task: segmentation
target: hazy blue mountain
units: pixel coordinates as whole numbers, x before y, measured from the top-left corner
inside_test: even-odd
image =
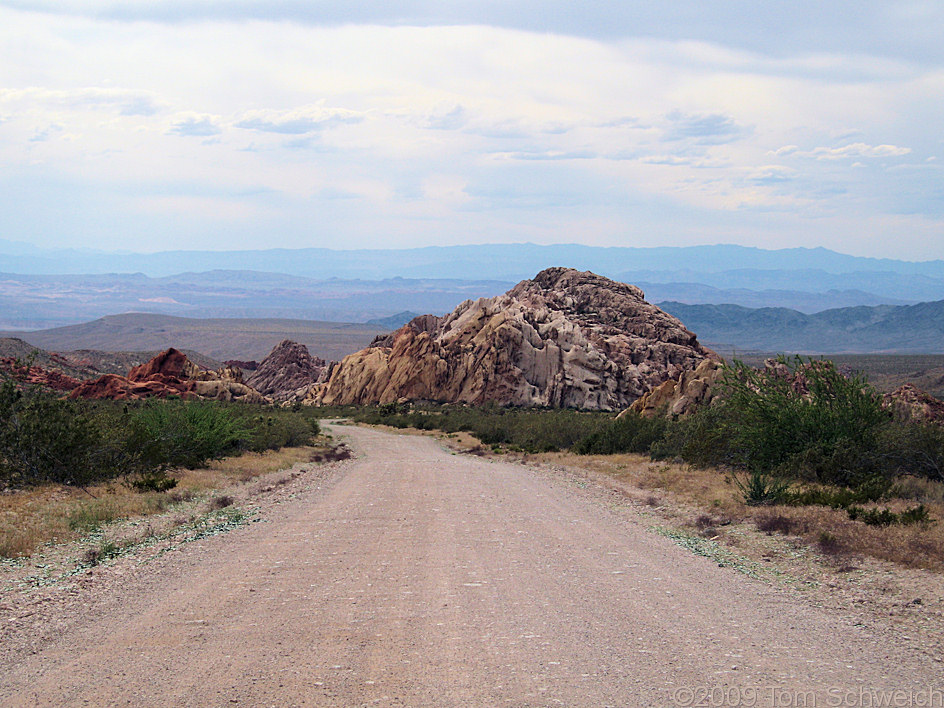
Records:
[[[373,319],[365,321],[365,325],[374,326],[392,331],[398,329],[413,319],[423,314],[409,311],[404,311],[387,317]]]
[[[0,329],[33,330],[86,322],[99,317],[130,312],[146,312],[197,317],[286,318],[346,322],[362,322],[369,319],[388,317],[407,310],[440,314],[450,311],[463,300],[495,295],[507,290],[512,284],[508,282],[392,278],[384,280],[320,280],[274,273],[217,270],[204,273],[186,273],[153,279],[142,274],[40,275],[0,274]]]
[[[323,279],[334,277],[345,279],[426,278],[488,279],[517,281],[531,276],[545,267],[563,265],[622,279],[625,272],[722,273],[739,270],[762,271],[820,271],[828,274],[878,272],[920,276],[944,281],[944,261],[912,262],[851,256],[820,248],[802,248],[771,250],[731,245],[680,247],[599,247],[569,244],[543,246],[532,244],[496,244],[398,249],[335,250],[314,248],[229,251],[173,251],[148,254],[114,253],[86,250],[44,250],[0,240],[0,271],[32,274],[95,273],[143,273],[153,277],[171,275],[182,271],[243,270],[274,272]],[[699,279],[672,277],[675,282],[707,282]],[[650,282],[665,279],[642,278]]]
[[[648,301],[657,302],[669,300],[687,304],[735,304],[750,308],[773,307],[783,307],[807,313],[812,313],[834,308],[863,305],[900,304],[912,304],[917,301],[886,297],[860,290],[830,290],[823,292],[810,292],[780,289],[719,288],[705,284],[686,282],[655,283],[629,280],[644,290]]]
[[[882,352],[911,353],[944,353],[944,300],[903,306],[852,307],[828,310],[813,314],[806,314],[784,308],[747,308],[736,305],[691,305],[674,302],[661,302],[659,306],[677,317],[705,343],[725,353],[748,350],[812,353],[859,353]]]

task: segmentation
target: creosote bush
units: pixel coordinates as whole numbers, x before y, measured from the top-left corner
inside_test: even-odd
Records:
[[[153,400],[143,402],[73,401],[8,378],[0,382],[0,489],[52,483],[81,487],[120,477],[132,488],[144,492],[165,492],[177,484],[169,473],[172,469],[201,467],[211,460],[248,450],[259,451],[309,443],[320,430],[317,420],[309,408],[286,409],[235,403],[230,404],[211,401]]]

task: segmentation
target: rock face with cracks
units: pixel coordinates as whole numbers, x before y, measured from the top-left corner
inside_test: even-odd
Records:
[[[717,395],[717,383],[721,378],[723,369],[720,361],[712,359],[704,359],[695,369],[683,371],[677,378],[667,380],[651,390],[635,401],[627,410],[648,417],[654,417],[659,415],[682,416],[691,414],[702,407],[710,404]]]
[[[247,379],[247,383],[264,395],[270,396],[277,401],[287,401],[295,398],[299,389],[304,389],[321,380],[327,370],[327,364],[323,359],[312,357],[305,345],[288,340],[282,340],[262,361]]]
[[[464,302],[445,318],[423,316],[343,360],[310,398],[324,405],[371,404],[410,400],[611,410],[623,409],[650,389],[715,356],[680,321],[646,301],[641,289],[590,273],[564,268],[549,268],[498,297]]]

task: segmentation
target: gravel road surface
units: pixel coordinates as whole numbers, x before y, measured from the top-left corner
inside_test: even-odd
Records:
[[[335,427],[357,456],[266,514],[264,521],[192,543],[119,586],[103,611],[92,612],[28,655],[0,667],[0,705],[276,706],[872,706],[878,691],[912,701],[887,705],[940,705],[944,666],[898,635],[875,635],[809,603],[793,590],[772,588],[679,547],[635,523],[631,507],[614,507],[612,496],[543,470],[449,453],[432,438],[394,435],[364,428]]]

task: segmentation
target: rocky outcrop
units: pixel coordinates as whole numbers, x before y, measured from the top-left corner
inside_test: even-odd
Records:
[[[51,370],[35,365],[28,366],[21,361],[14,357],[2,357],[0,361],[0,371],[8,375],[18,384],[23,384],[31,386],[39,386],[53,390],[66,392],[71,391],[81,385],[81,381],[55,370]]]
[[[883,396],[883,406],[897,416],[906,419],[940,424],[944,424],[944,402],[911,384],[904,384],[895,390]]]
[[[247,383],[264,395],[270,396],[277,401],[287,401],[297,397],[300,389],[306,391],[311,385],[323,380],[327,370],[327,363],[322,359],[311,356],[306,346],[289,340],[283,340],[265,357],[256,370],[247,378]]]
[[[635,412],[647,417],[654,417],[658,415],[685,416],[695,412],[699,408],[710,404],[717,395],[717,382],[722,376],[722,363],[714,359],[703,359],[695,369],[683,371],[677,379],[670,379],[657,386],[635,401],[627,411]]]
[[[182,381],[196,378],[204,371],[189,360],[186,355],[174,348],[170,348],[157,355],[147,362],[138,366],[133,367],[129,372],[127,378],[134,382],[140,382],[156,380]]]
[[[697,366],[704,359],[714,357],[680,321],[647,302],[641,289],[590,273],[564,268],[550,268],[519,284],[502,296],[465,302],[445,318],[419,317],[390,335],[376,339],[373,345],[344,359],[310,398],[321,404],[361,404],[384,403],[403,399],[610,410],[623,409],[650,389]]]
[[[237,400],[247,402],[260,403],[268,400],[257,391],[242,382],[242,371],[235,367],[225,366],[217,371],[204,370],[194,364],[179,350],[171,348],[159,354],[149,361],[131,369],[127,377],[110,374],[82,383],[69,394],[71,398],[126,400],[135,400],[154,397],[163,398],[175,396],[187,399],[201,398],[225,401]]]

